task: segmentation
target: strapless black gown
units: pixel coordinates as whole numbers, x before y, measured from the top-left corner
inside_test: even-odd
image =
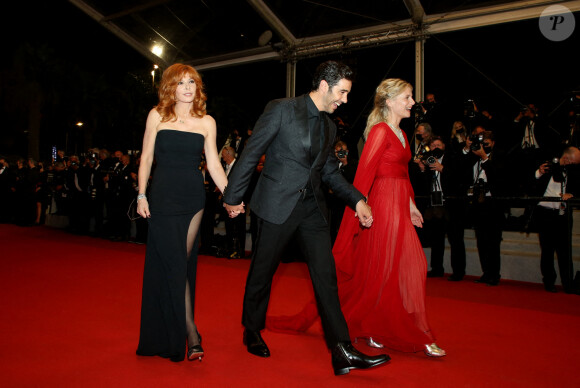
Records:
[[[173,130],[160,130],[157,134],[155,145],[156,168],[154,172],[149,198],[151,216],[149,224],[143,282],[140,336],[137,355],[158,355],[178,362],[184,359],[186,350],[186,329],[185,300],[186,280],[190,282],[191,301],[194,301],[197,257],[197,238],[189,258],[186,246],[188,229],[194,215],[205,207],[205,193],[202,174],[199,168],[204,142],[204,136],[200,134]]]

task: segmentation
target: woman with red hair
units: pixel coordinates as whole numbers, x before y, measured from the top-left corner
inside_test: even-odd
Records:
[[[200,75],[193,67],[175,63],[164,71],[159,90],[159,104],[150,111],[147,120],[138,175],[139,189],[137,200],[137,212],[149,221],[148,237],[143,282],[140,334],[137,355],[158,355],[178,362],[185,358],[186,341],[188,360],[201,359],[204,354],[201,344],[201,337],[194,322],[194,303],[199,229],[205,203],[204,178],[199,168],[204,148],[207,168],[218,189],[223,192],[228,181],[219,160],[216,144],[216,124],[214,119],[206,113],[206,97]],[[148,196],[146,190],[154,158],[156,166]]]

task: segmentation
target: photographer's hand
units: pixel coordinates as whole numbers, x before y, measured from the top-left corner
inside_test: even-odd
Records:
[[[425,171],[425,167],[426,167],[424,163],[423,163],[421,159],[415,159],[413,162],[417,164],[420,169],[421,172],[423,172]]]
[[[472,151],[475,155],[479,156],[482,160],[483,161],[485,161],[489,158],[481,145],[480,148]]]
[[[441,173],[443,171],[444,167],[442,164],[437,161],[429,166],[432,171],[437,171]]]
[[[549,163],[547,162],[539,166],[539,170],[540,176],[545,174],[545,173],[549,171]]]

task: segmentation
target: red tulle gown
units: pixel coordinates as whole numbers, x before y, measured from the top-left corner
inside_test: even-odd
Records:
[[[352,209],[346,208],[342,223],[333,250],[336,263],[340,301],[352,338],[370,337],[390,348],[403,351],[418,351],[424,349],[424,345],[434,343],[435,339],[427,322],[425,310],[425,290],[427,263],[425,255],[410,217],[410,199],[414,196],[408,174],[408,163],[411,157],[408,141],[405,136],[405,147],[386,123],[379,123],[372,128],[362,153],[353,185],[367,197],[373,213],[373,226],[367,229],[362,228]],[[318,316],[314,300],[295,316],[267,317],[267,327],[272,330],[293,331],[305,331]]]

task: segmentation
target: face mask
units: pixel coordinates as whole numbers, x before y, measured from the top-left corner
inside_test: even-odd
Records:
[[[437,159],[441,158],[443,156],[444,152],[443,150],[439,148],[434,148],[432,152],[433,156]]]
[[[490,146],[485,146],[484,144],[483,149],[486,154],[488,154],[492,151],[492,147]]]
[[[416,134],[416,138],[418,141],[422,141],[423,139],[423,135],[421,134]]]

